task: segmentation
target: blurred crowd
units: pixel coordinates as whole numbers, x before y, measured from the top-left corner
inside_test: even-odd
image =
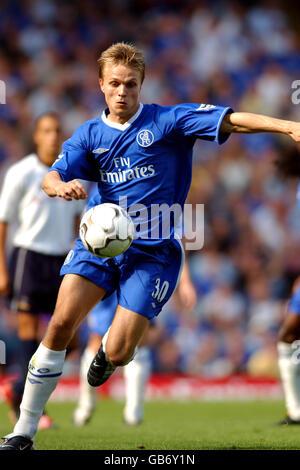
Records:
[[[144,51],[147,65],[142,97],[144,102],[168,105],[184,102],[208,103],[233,106],[234,110],[262,113],[285,119],[300,120],[300,105],[292,102],[292,82],[300,78],[300,31],[292,8],[273,0],[247,3],[191,0],[112,0],[108,2],[86,1],[31,0],[25,1],[1,1],[0,16],[0,78],[6,84],[6,104],[0,105],[0,184],[7,167],[31,151],[31,123],[43,112],[54,110],[61,115],[65,139],[84,121],[100,114],[105,105],[97,80],[97,59],[103,49],[119,40],[133,42]],[[276,348],[278,330],[282,321],[292,282],[300,272],[300,219],[296,201],[297,181],[285,181],[276,172],[274,163],[284,145],[290,145],[288,138],[279,139],[274,135],[257,134],[250,136],[233,135],[223,147],[200,140],[195,146],[194,175],[188,203],[203,203],[205,209],[204,248],[187,253],[193,282],[197,291],[198,301],[192,312],[186,312],[180,307],[175,296],[160,315],[157,322],[158,328],[151,334],[151,347],[154,370],[158,372],[184,372],[214,377],[244,372],[256,375],[277,375]],[[7,340],[7,371],[14,371],[17,345],[13,320],[1,303],[0,337]]]

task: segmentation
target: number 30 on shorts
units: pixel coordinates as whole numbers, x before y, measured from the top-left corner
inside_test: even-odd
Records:
[[[159,302],[159,303],[163,301],[163,300],[167,294],[169,287],[169,283],[168,281],[164,281],[161,285],[161,279],[159,278],[157,278],[155,282],[155,289],[152,293],[152,297]]]

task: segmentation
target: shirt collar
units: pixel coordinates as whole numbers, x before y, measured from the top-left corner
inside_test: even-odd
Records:
[[[113,128],[115,128],[123,131],[127,129],[139,116],[142,111],[143,107],[143,103],[140,103],[138,111],[126,122],[123,124],[117,123],[112,121],[108,119],[107,114],[108,108],[103,111],[102,116],[101,116],[104,123]]]

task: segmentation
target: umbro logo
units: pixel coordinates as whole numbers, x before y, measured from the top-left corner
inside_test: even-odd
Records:
[[[98,149],[94,149],[92,152],[92,153],[97,154],[101,154],[109,151],[111,149],[103,148],[96,148]]]
[[[59,160],[65,156],[65,154],[64,153],[60,153],[55,161],[53,165],[59,161]]]
[[[211,109],[213,109],[217,106],[209,104],[200,104],[200,106],[195,110],[198,111],[207,111]]]

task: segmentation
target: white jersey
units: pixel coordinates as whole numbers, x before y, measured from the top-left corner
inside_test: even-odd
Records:
[[[44,254],[57,255],[62,255],[68,252],[75,237],[74,228],[74,217],[81,214],[85,205],[85,200],[78,200],[66,201],[59,197],[52,198],[46,195],[41,186],[43,179],[49,168],[41,162],[36,154],[30,154],[9,168],[6,174],[0,198],[0,221],[11,223],[17,221],[17,226],[13,240],[13,245]]]

